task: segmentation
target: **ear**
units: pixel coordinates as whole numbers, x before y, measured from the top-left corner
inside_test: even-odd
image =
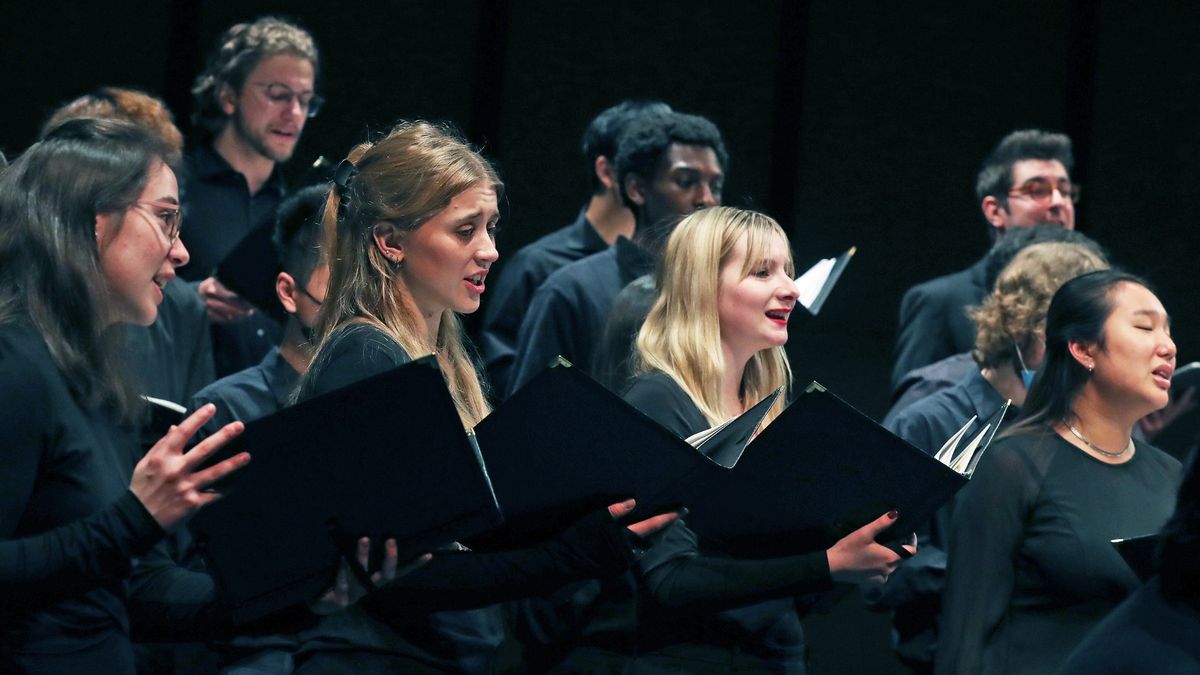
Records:
[[[1072,357],[1084,368],[1089,370],[1094,367],[1095,363],[1096,344],[1077,342],[1068,342],[1068,349]]]
[[[286,272],[280,272],[277,276],[275,286],[276,293],[281,304],[289,314],[294,314],[297,310],[296,298],[297,290],[297,285],[293,277]]]
[[[985,218],[994,228],[1003,231],[1007,225],[1008,217],[1008,213],[1005,207],[993,196],[989,195],[984,198],[981,204],[982,211]]]
[[[594,171],[597,178],[607,191],[612,192],[616,191],[618,183],[615,164],[602,155],[597,157],[594,162]]]
[[[373,226],[372,236],[376,245],[384,256],[392,263],[401,263],[404,259],[404,251],[402,246],[403,232],[396,228],[394,224],[388,221],[379,221]]]
[[[218,92],[218,102],[222,112],[226,115],[232,115],[236,109],[236,95],[233,89],[228,83],[223,83]]]
[[[634,173],[630,173],[626,175],[624,182],[624,188],[627,195],[631,201],[640,206],[644,206],[646,199],[646,185],[641,177]]]
[[[115,236],[121,223],[121,214],[117,212],[99,213],[95,218],[95,234],[97,249],[100,250]]]

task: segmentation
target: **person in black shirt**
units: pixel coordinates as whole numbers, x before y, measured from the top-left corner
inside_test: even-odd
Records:
[[[883,426],[931,455],[973,416],[981,421],[990,419],[1009,399],[1013,405],[1005,417],[1015,419],[1044,355],[1045,316],[1052,296],[1065,281],[1084,273],[1108,267],[1106,259],[1092,246],[1081,243],[1047,242],[1024,247],[1000,274],[994,289],[970,315],[978,328],[971,370],[953,385],[913,404]],[[889,583],[870,596],[875,605],[892,608],[897,654],[917,672],[932,672],[945,570],[945,537],[952,507],[946,506],[920,535],[921,552],[902,567]]]
[[[643,557],[625,586],[607,586],[594,602],[593,622],[582,631],[579,647],[558,667],[562,673],[611,667],[612,672],[805,672],[805,653],[797,605],[799,596],[830,588],[835,581],[879,585],[897,568],[901,556],[873,540],[895,520],[894,511],[846,536],[828,550],[754,561],[716,553],[681,520]],[[638,376],[625,398],[657,422],[685,438],[737,415],[779,387],[790,384],[790,373],[783,347],[787,339],[787,321],[798,295],[786,235],[775,221],[759,213],[718,206],[682,219],[668,240],[658,281],[661,289],[637,338]],[[781,413],[785,403],[782,396],[765,418],[767,424]],[[908,555],[916,552],[911,543],[904,545]]]
[[[544,236],[516,252],[503,266],[486,307],[481,334],[481,347],[494,395],[506,392],[520,326],[534,292],[551,273],[567,264],[604,250],[614,243],[619,236],[630,237],[634,230],[634,215],[622,202],[616,169],[617,139],[625,127],[636,118],[670,111],[670,107],[660,102],[624,101],[603,111],[591,121],[582,139],[582,155],[587,162],[592,194],[573,223]]]
[[[947,578],[935,665],[938,675],[1003,672],[1054,673],[1090,629],[1139,585],[1137,578],[1109,541],[1157,531],[1169,517],[1180,475],[1179,462],[1157,449],[1132,438],[1136,420],[1166,405],[1176,354],[1167,312],[1141,279],[1117,270],[1100,270],[1078,276],[1062,285],[1051,300],[1046,319],[1044,362],[1025,400],[1022,417],[984,454],[967,486],[956,497],[947,544]]]
[[[215,378],[209,324],[203,302],[183,280],[173,279],[163,287],[164,298],[155,321],[149,327],[123,324],[127,345],[125,366],[138,390],[145,395],[181,404]],[[181,161],[183,140],[170,112],[161,100],[143,92],[119,87],[101,87],[61,106],[49,116],[41,131],[42,136],[66,120],[81,117],[115,117],[139,124],[159,136],[168,150],[167,164],[175,166]]]
[[[1174,513],[1159,535],[1157,555],[1157,575],[1135,592],[1096,627],[1076,649],[1061,669],[1058,675],[1157,675],[1163,673],[1200,673],[1200,462],[1194,454],[1185,472]]]
[[[298,399],[307,399],[402,365],[417,356],[434,353],[464,425],[472,428],[489,412],[484,390],[464,342],[457,314],[477,311],[489,269],[498,256],[494,242],[500,181],[489,164],[449,130],[422,122],[400,124],[379,142],[360,145],[339,165],[324,216],[331,277],[317,325],[318,346],[300,386]],[[422,670],[488,672],[499,667],[497,650],[504,636],[497,612],[488,605],[550,591],[573,580],[619,574],[633,561],[635,540],[672,522],[677,514],[660,515],[624,528],[612,520],[633,508],[627,501],[585,518],[555,538],[534,547],[497,553],[467,553],[460,550],[438,550],[428,564],[363,599],[363,608],[380,622],[362,624],[335,638],[343,653],[317,651],[298,664],[301,671],[349,667],[361,672],[375,669],[389,672]],[[406,425],[421,424],[398,410],[392,423],[401,434]]]
[[[275,18],[264,18],[230,27],[218,40],[211,58],[193,86],[196,103],[195,123],[202,134],[201,143],[189,156],[184,198],[189,224],[184,240],[192,254],[191,262],[180,270],[180,277],[195,283],[214,325],[213,336],[217,376],[224,376],[258,363],[280,339],[278,324],[213,276],[221,263],[249,235],[267,238],[286,189],[279,166],[291,157],[308,120],[319,112],[322,98],[314,92],[319,56],[311,35],[297,26]],[[260,289],[263,296],[270,296],[269,289]]]
[[[320,215],[329,189],[324,186],[310,186],[289,197],[280,207],[274,240],[282,271],[277,276],[276,291],[280,302],[288,316],[282,342],[270,351],[258,365],[218,380],[196,394],[188,407],[194,410],[209,402],[217,404],[217,413],[200,431],[206,434],[233,420],[249,421],[274,413],[288,404],[303,373],[307,371],[313,346],[313,332],[328,282],[329,268],[320,251]]]
[[[66,121],[33,146],[0,175],[0,433],[5,440],[5,469],[0,480],[0,588],[5,601],[0,609],[0,670],[7,672],[133,672],[128,599],[131,562],[218,495],[204,488],[249,461],[245,452],[201,471],[198,467],[242,428],[231,424],[185,453],[188,439],[212,413],[211,407],[196,413],[166,435],[141,458],[130,425],[141,412],[137,396],[121,374],[110,341],[115,323],[151,324],[162,299],[162,289],[189,255],[178,238],[178,187],[161,141],[143,128],[124,120],[84,118]]]
[[[621,236],[611,248],[565,266],[547,278],[534,295],[520,329],[514,363],[508,386],[509,395],[541,371],[558,354],[591,373],[595,354],[613,300],[625,285],[651,271],[668,235],[680,218],[697,210],[720,204],[728,158],[721,133],[711,121],[699,116],[673,112],[643,117],[629,124],[618,139],[617,166],[622,199],[635,215],[636,227],[632,241]]]
[[[995,242],[1011,230],[1046,223],[1072,231],[1075,224],[1074,204],[1080,198],[1080,187],[1069,178],[1074,164],[1070,137],[1038,130],[1018,130],[1001,140],[985,160],[977,176],[976,191],[991,240]],[[988,260],[986,255],[969,268],[924,282],[907,290],[900,305],[898,333],[891,382],[894,391],[907,372],[951,355],[968,351],[974,342],[974,328],[966,312],[966,307],[978,304],[990,289],[986,281]]]

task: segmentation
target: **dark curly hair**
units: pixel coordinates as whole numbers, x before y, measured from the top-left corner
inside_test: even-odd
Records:
[[[630,123],[618,139],[617,161],[618,179],[621,189],[622,201],[636,212],[637,206],[629,197],[624,187],[626,176],[633,174],[647,181],[651,180],[659,161],[672,144],[705,146],[713,150],[723,171],[728,171],[729,157],[721,134],[716,125],[704,117],[675,112],[642,117]]]
[[[217,134],[224,124],[226,116],[220,105],[219,96],[222,86],[229,85],[234,91],[240,91],[248,75],[263,58],[279,54],[294,54],[311,62],[315,73],[319,70],[319,54],[312,37],[307,31],[292,23],[277,17],[262,17],[250,23],[239,23],[226,30],[218,40],[204,70],[196,79],[191,90],[197,104],[192,121],[200,129],[210,134]]]

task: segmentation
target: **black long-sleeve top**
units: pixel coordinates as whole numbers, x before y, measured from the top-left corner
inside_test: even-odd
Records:
[[[0,501],[0,649],[0,672],[67,668],[82,672],[132,672],[132,658],[129,648],[129,616],[126,606],[132,558],[149,550],[165,534],[128,488],[137,446],[136,436],[115,422],[113,413],[83,407],[53,362],[45,343],[30,324],[19,321],[0,325]]]
[[[1092,627],[1139,585],[1135,575],[1109,541],[1158,531],[1172,513],[1180,475],[1180,462],[1153,447],[1138,442],[1132,459],[1117,465],[1100,462],[1053,432],[1010,436],[994,443],[981,460],[969,484],[957,496],[947,545],[948,567],[936,661],[937,674],[1054,673]]]
[[[391,626],[393,634],[367,633],[365,625],[354,626],[348,634],[316,636],[319,640],[330,639],[374,649],[382,648],[422,663],[474,672],[490,670],[495,651],[504,637],[500,614],[493,604],[549,592],[569,582],[594,577],[613,577],[628,568],[635,556],[626,531],[603,512],[582,520],[559,536],[534,547],[496,553],[436,552],[431,562],[372,593],[360,603],[368,614]],[[301,387],[301,399],[328,392],[410,362],[410,356],[387,334],[371,325],[359,324],[342,329],[316,359]],[[403,411],[397,411],[397,421],[403,420]],[[382,644],[371,636],[387,638]]]
[[[682,522],[676,523],[641,559],[623,585],[609,584],[593,602],[592,625],[583,630],[582,648],[567,657],[558,670],[564,672],[604,662],[623,661],[624,672],[645,673],[672,672],[728,672],[739,669],[789,673],[804,673],[805,652],[797,596],[827,590],[832,584],[825,551],[764,560],[737,559],[705,550],[704,542]],[[639,377],[625,395],[628,402],[684,439],[710,426],[692,400],[668,375],[655,373]]]

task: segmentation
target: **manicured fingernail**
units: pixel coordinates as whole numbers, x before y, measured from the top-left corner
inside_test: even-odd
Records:
[[[896,510],[893,510],[889,511],[887,515],[888,515],[889,519],[893,520],[897,519],[898,515],[898,511]]]
[[[623,502],[622,505],[627,508],[631,509],[635,507],[636,503],[636,499],[628,499]]]
[[[687,507],[683,507],[678,510],[679,517],[686,517],[689,513],[690,512],[688,508]]]

